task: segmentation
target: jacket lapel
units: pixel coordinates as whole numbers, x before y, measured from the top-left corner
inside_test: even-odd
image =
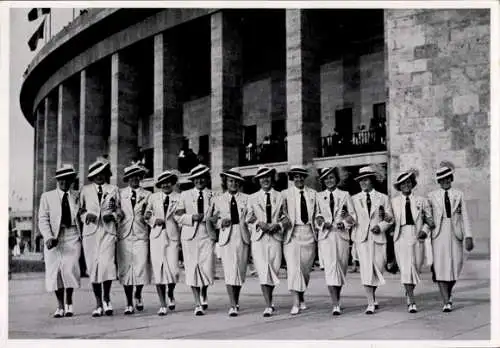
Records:
[[[280,219],[279,218],[278,214],[280,206],[280,195],[277,191],[273,190],[272,189],[270,197],[271,201],[271,216],[276,220]]]
[[[374,190],[373,191],[373,198],[371,203],[370,218],[372,217],[375,212],[376,211],[377,211],[379,206],[380,196],[378,192]]]
[[[420,212],[417,207],[417,199],[415,196],[411,196],[413,197],[410,197],[411,203],[411,207],[412,215],[415,225],[417,222],[417,220],[419,216]]]
[[[290,188],[290,189],[287,196],[288,209],[288,213],[290,217],[290,219],[294,224],[295,220],[295,208],[296,210],[295,203],[295,193],[293,188]]]
[[[261,195],[259,191],[258,199],[257,202],[261,209],[262,209],[265,214],[266,211],[266,207],[265,209],[266,203],[266,194]],[[274,211],[274,207],[272,203],[273,199],[273,193],[272,191],[270,196],[272,208]]]
[[[62,216],[62,197],[60,197],[58,191],[56,190],[54,190],[52,195],[51,198],[55,210],[54,212],[58,218],[58,220],[61,220]],[[70,199],[69,199],[70,201],[72,200]]]
[[[454,213],[458,207],[458,206],[460,202],[459,195],[458,196],[458,191],[454,190],[450,190],[451,192],[451,197],[450,197],[452,209],[452,213]]]

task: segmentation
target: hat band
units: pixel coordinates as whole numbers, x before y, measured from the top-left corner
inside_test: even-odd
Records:
[[[72,174],[76,174],[76,172],[71,168],[67,168],[69,169],[64,169],[57,171],[56,172],[55,176],[60,176]]]
[[[140,168],[135,168],[128,171],[129,172],[124,173],[124,177],[132,176],[132,175],[141,173],[145,171],[144,169]]]
[[[193,169],[193,170],[190,175],[190,176],[194,176],[198,175],[202,173],[208,169],[209,168],[204,166],[202,167],[201,167],[197,169]]]
[[[240,178],[238,179],[243,179],[243,178],[240,173],[239,173],[232,171],[229,170],[224,172],[223,171],[222,175],[230,176]]]
[[[439,176],[445,176],[453,173],[453,170],[449,168],[447,168],[437,172],[436,175]]]
[[[405,174],[401,174],[398,178],[396,183],[398,184],[403,182],[410,178],[413,174],[414,173],[403,173]]]

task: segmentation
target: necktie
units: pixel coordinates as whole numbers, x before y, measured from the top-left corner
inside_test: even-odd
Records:
[[[414,221],[412,215],[411,209],[411,205],[409,197],[406,197],[405,211],[406,221],[406,225],[414,225]]]
[[[103,193],[102,189],[102,185],[99,185],[98,188],[98,199],[100,203],[102,198]]]
[[[300,201],[301,215],[301,219],[304,224],[307,224],[308,222],[308,217],[307,206],[306,201],[304,195],[304,191],[301,190],[300,193],[301,194]]]
[[[131,203],[133,208],[135,207],[136,201],[136,191],[134,190],[132,190]]]
[[[168,210],[169,204],[169,197],[167,194],[166,196],[163,203],[164,209],[164,214],[166,214]]]
[[[272,213],[272,209],[270,197],[270,192],[266,193],[266,223],[268,223],[268,224],[272,222],[272,217],[271,219]]]
[[[330,197],[329,195],[330,202],[329,204],[332,217],[333,219],[334,217],[334,199],[333,194],[334,193],[330,192]]]
[[[231,219],[231,223],[234,224],[239,224],[239,214],[236,200],[235,199],[234,194],[231,199],[230,205]]]
[[[70,205],[69,207],[68,194],[69,193],[65,192],[62,199],[62,212],[61,223],[66,227],[71,227],[72,223]]]
[[[199,191],[199,196],[197,202],[197,206],[198,214],[203,214],[204,212],[204,203],[203,192],[201,191]]]
[[[370,195],[367,191],[366,196],[366,200],[368,211],[369,216],[371,212],[371,202]]]
[[[451,218],[451,205],[448,193],[448,189],[447,191],[446,189],[444,198],[445,204],[446,216],[447,218]]]

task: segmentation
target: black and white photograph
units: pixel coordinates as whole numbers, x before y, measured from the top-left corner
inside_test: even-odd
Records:
[[[498,79],[498,1],[339,1],[99,2],[4,1],[0,6],[0,92],[5,122],[4,227],[5,254],[3,339],[8,346],[88,339],[111,344],[133,340],[179,345],[192,344],[313,344],[402,345],[493,346],[500,344],[499,259],[499,174]]]

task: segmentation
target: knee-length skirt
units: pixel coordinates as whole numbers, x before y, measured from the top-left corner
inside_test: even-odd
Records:
[[[225,284],[227,285],[240,286],[245,282],[248,259],[249,246],[244,243],[240,231],[240,225],[232,225],[231,230],[231,234],[228,243],[220,246],[220,254],[223,268]]]
[[[462,271],[464,255],[463,246],[462,242],[457,239],[453,231],[451,223],[451,219],[445,217],[442,221],[441,229],[439,234],[436,238],[432,240],[433,260],[435,274],[438,281],[456,281]]]
[[[179,276],[179,242],[169,239],[164,229],[157,238],[150,238],[150,246],[152,273],[152,282],[155,284],[173,284],[178,282]]]
[[[324,267],[325,277],[327,286],[343,286],[346,281],[346,275],[348,266],[349,252],[349,241],[344,240],[336,231],[331,231],[326,238],[318,241],[318,248],[320,264]]]
[[[353,245],[357,251],[360,270],[361,284],[368,286],[379,286],[385,284],[385,280],[383,274],[386,262],[386,244],[376,243],[373,238],[370,232],[365,242],[357,243]]]
[[[420,280],[419,274],[424,261],[424,242],[417,240],[417,232],[414,225],[405,225],[401,227],[400,235],[398,239],[394,244],[396,260],[400,270],[401,280],[401,284],[417,284]]]
[[[251,245],[253,261],[258,274],[260,284],[265,285],[275,286],[279,284],[279,272],[282,260],[282,243],[265,233],[260,240],[252,242]]]
[[[124,239],[119,240],[117,244],[117,255],[118,277],[122,285],[145,285],[150,283],[149,254],[149,241],[142,239],[135,239],[132,235]]]
[[[116,236],[105,231],[101,228],[98,228],[94,234],[83,237],[83,243],[84,253],[89,279],[89,283],[101,283],[110,280],[115,280],[117,275],[115,262],[116,240]]]
[[[47,292],[52,292],[62,288],[80,288],[80,274],[79,259],[81,251],[81,243],[79,234],[77,228],[62,228],[58,237],[58,245],[50,250],[44,247],[45,275],[45,283]]]
[[[291,239],[289,243],[284,245],[283,250],[287,266],[287,280],[289,290],[303,292],[307,289],[313,264],[315,258],[316,244],[313,233],[310,226],[299,225],[294,227]]]
[[[190,240],[182,240],[182,246],[184,259],[185,275],[186,285],[194,287],[200,287],[212,285],[215,273],[215,260],[214,243],[207,232],[205,223],[200,223],[200,224],[194,238]]]

